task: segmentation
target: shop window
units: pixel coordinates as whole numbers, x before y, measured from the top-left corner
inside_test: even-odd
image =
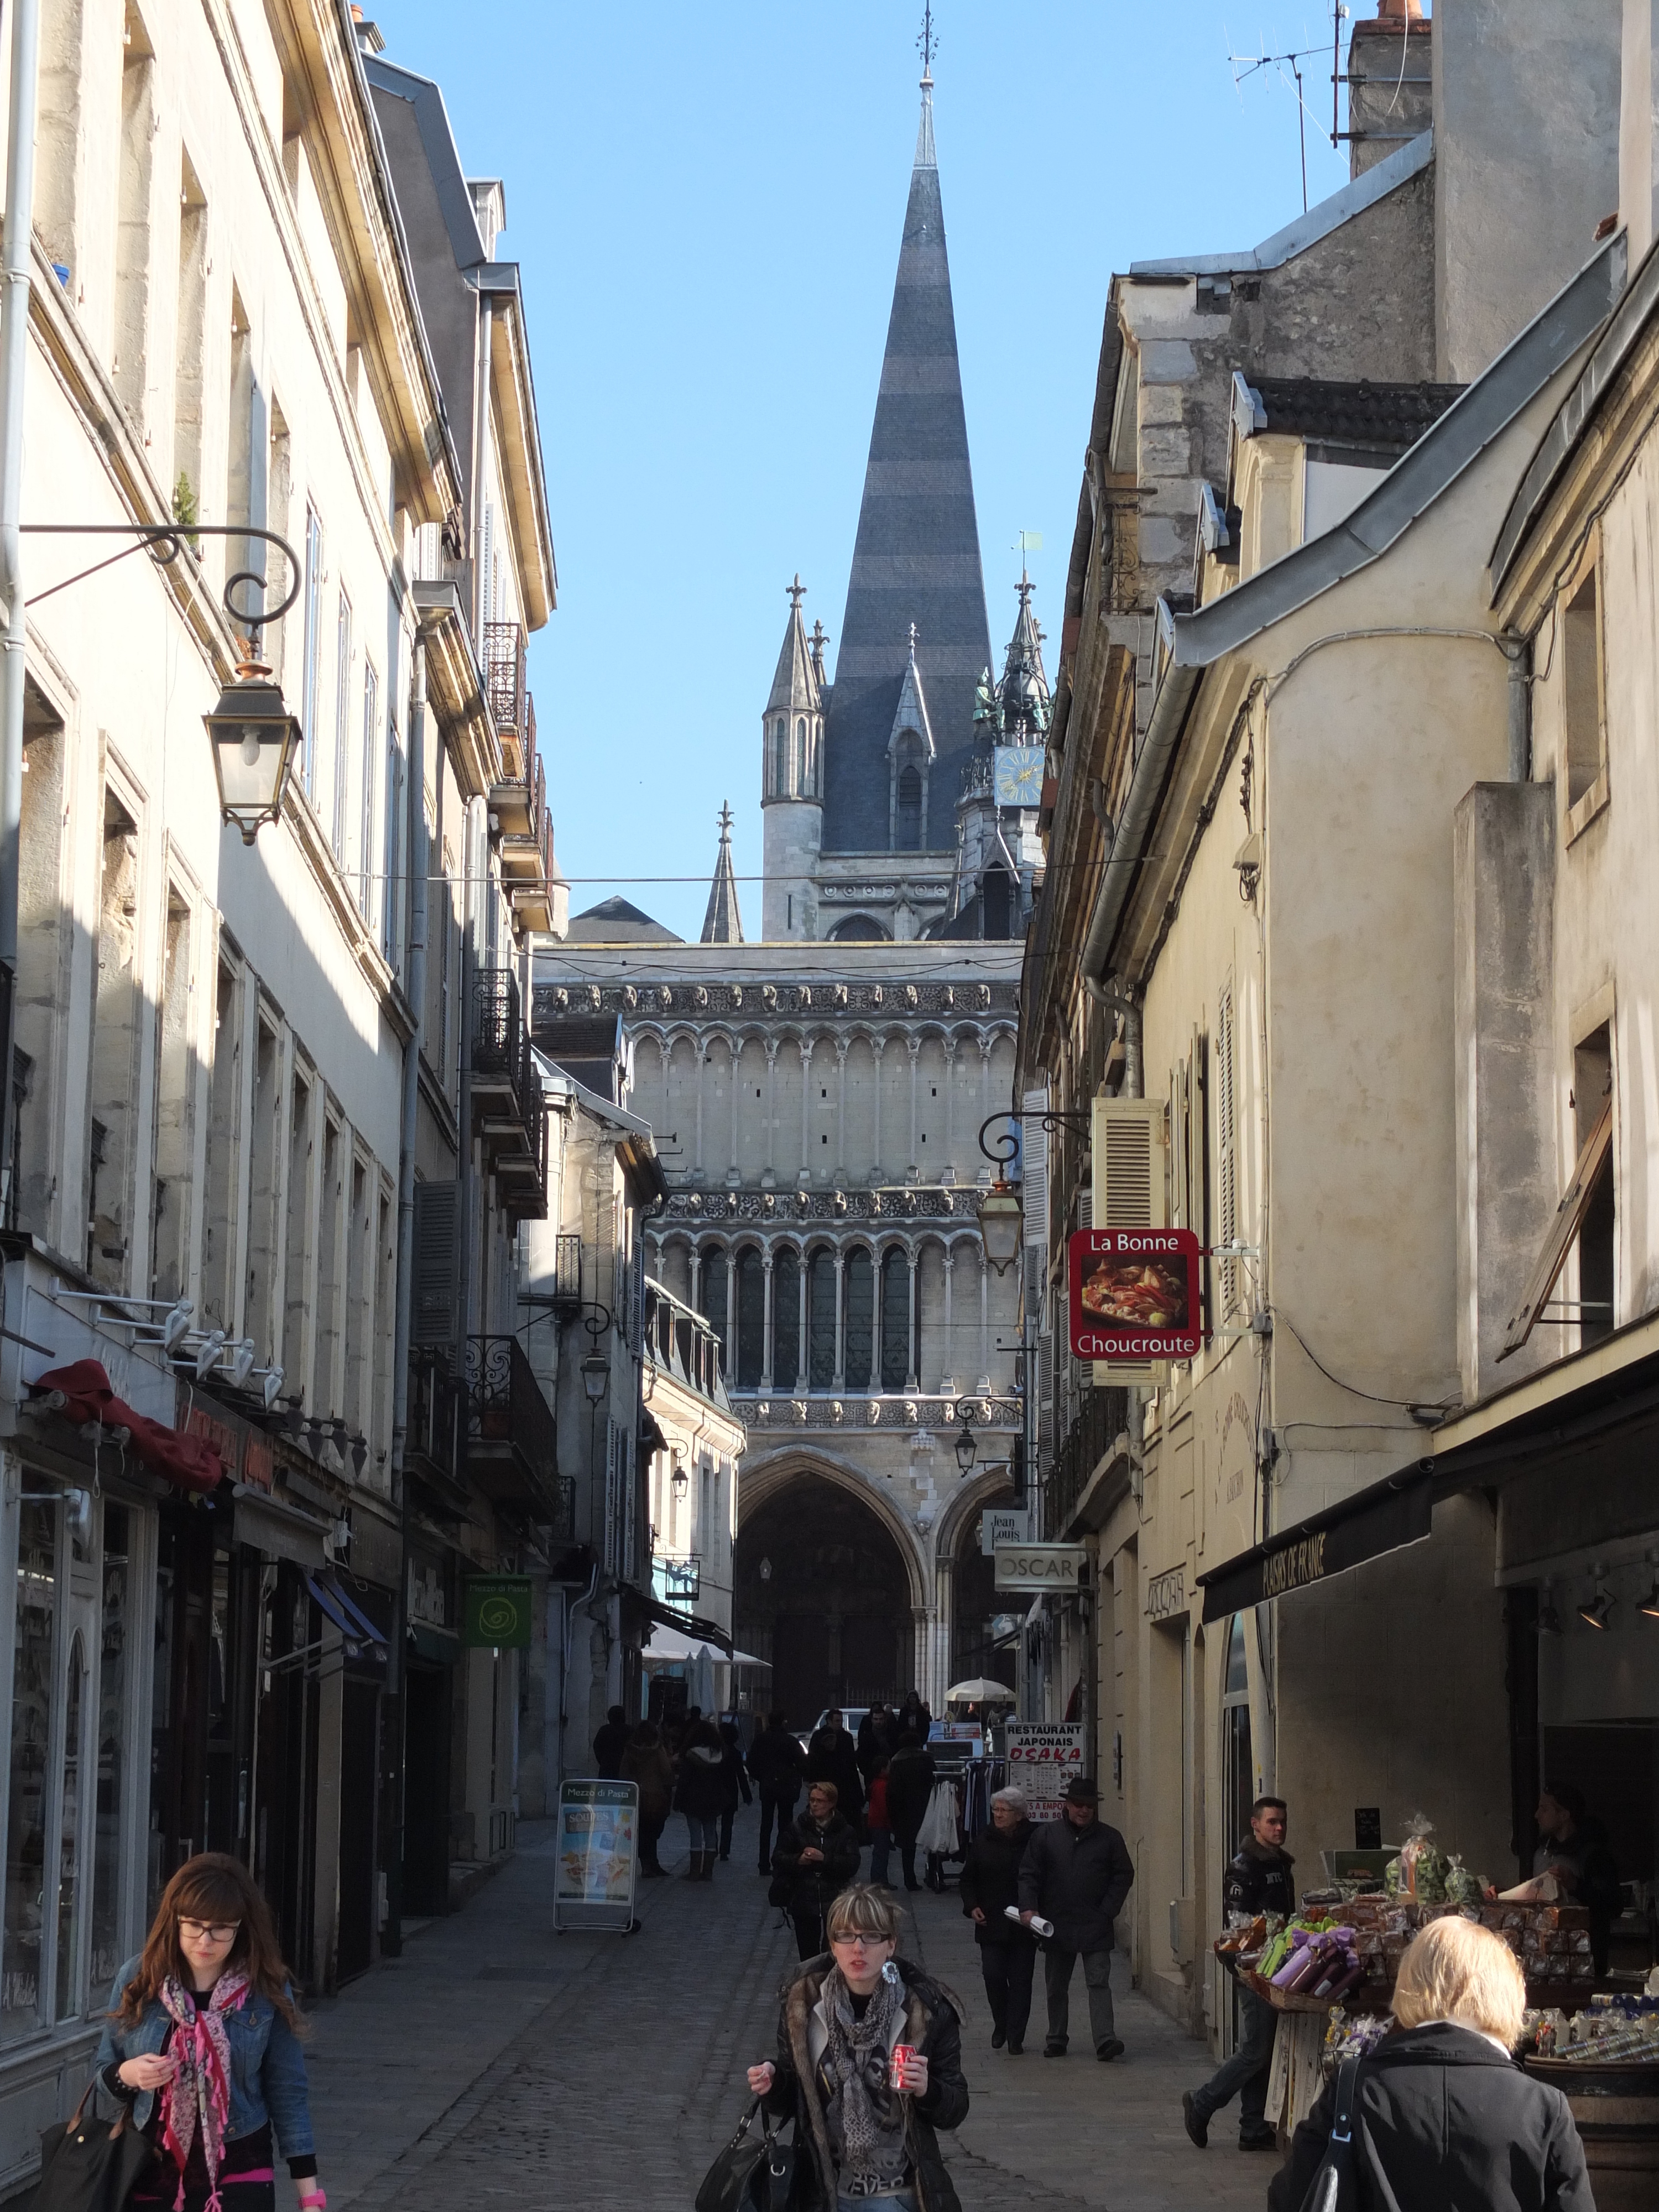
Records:
[[[95,1765],[89,1974],[91,1996],[95,2002],[106,1996],[125,1954],[122,1925],[122,1835],[127,1800],[126,1718],[131,1670],[137,1654],[133,1644],[131,1609],[136,1595],[131,1553],[133,1516],[128,1507],[106,1499],[103,1510],[102,1602],[96,1721]]]
[[[80,1813],[82,1778],[86,1659],[84,1640],[78,1632],[70,1638],[64,1692],[64,1726],[58,1852],[55,2018],[60,2021],[81,2011],[79,1962]]]
[[[774,1323],[773,1383],[778,1390],[794,1389],[799,1371],[799,1261],[795,1253],[787,1249],[779,1251],[775,1261],[773,1284]]]
[[[833,1389],[836,1369],[836,1290],[835,1257],[830,1249],[821,1246],[812,1253],[809,1266],[809,1387],[816,1391]]]
[[[47,1860],[53,1658],[58,1596],[58,1507],[49,1503],[24,1502],[19,1514],[3,1931],[0,1933],[0,2043],[11,2043],[48,2024],[43,1984],[44,1900]]]
[[[884,1255],[882,1264],[881,1310],[881,1388],[886,1391],[902,1391],[911,1371],[909,1334],[909,1270],[907,1255],[895,1249]]]
[[[845,1386],[851,1392],[868,1389],[872,1377],[875,1288],[872,1260],[867,1250],[859,1247],[848,1254],[844,1269]]]
[[[1593,565],[1570,599],[1562,617],[1563,708],[1568,806],[1574,807],[1593,790],[1605,767],[1605,723],[1601,637],[1596,568]]]
[[[1614,1145],[1608,1143],[1591,1186],[1578,1235],[1578,1316],[1581,1347],[1589,1347],[1611,1333],[1614,1320],[1615,1237]],[[1604,1024],[1576,1048],[1574,1057],[1574,1104],[1577,1139],[1581,1154],[1612,1097],[1611,1025]]]

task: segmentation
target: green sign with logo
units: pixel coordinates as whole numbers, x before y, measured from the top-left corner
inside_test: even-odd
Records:
[[[527,1649],[531,1644],[532,1585],[528,1577],[511,1576],[471,1577],[465,1583],[463,1644],[471,1648]]]

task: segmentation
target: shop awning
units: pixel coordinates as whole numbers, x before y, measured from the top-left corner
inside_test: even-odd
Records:
[[[374,1658],[385,1657],[386,1646],[385,1635],[356,1606],[331,1574],[307,1575],[307,1587],[325,1617],[340,1631],[350,1656],[357,1656],[365,1646]]]
[[[629,1585],[630,1593],[653,1622],[716,1647],[724,1657],[732,1656],[733,1640],[730,1632],[706,1618],[674,1611],[653,1596]]]
[[[1197,1577],[1204,1592],[1203,1620],[1207,1623],[1346,1571],[1384,1553],[1427,1538],[1431,1532],[1431,1506],[1436,1490],[1433,1462],[1425,1459],[1297,1523]]]
[[[203,1437],[184,1432],[142,1413],[115,1395],[104,1366],[96,1359],[84,1358],[43,1373],[30,1386],[36,1394],[54,1394],[62,1396],[61,1416],[77,1428],[93,1421],[106,1429],[125,1428],[134,1455],[149,1470],[184,1490],[207,1495],[217,1488],[224,1472],[219,1452]]]
[[[643,1662],[673,1664],[690,1663],[702,1656],[724,1657],[714,1647],[705,1642],[690,1640],[684,1632],[659,1625],[655,1626],[649,1642],[641,1650],[641,1656]]]

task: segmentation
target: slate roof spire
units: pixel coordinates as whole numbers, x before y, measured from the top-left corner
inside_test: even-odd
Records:
[[[819,709],[818,656],[805,629],[799,603],[806,592],[797,574],[787,594],[792,601],[792,609],[765,713],[804,711],[816,714]]]
[[[916,668],[925,692],[938,763],[929,780],[924,849],[951,854],[960,770],[973,752],[975,686],[991,654],[933,122],[931,69],[924,72],[917,141],[852,566],[826,726],[824,850],[886,852],[891,841],[888,744],[908,666],[911,625],[918,631]]]
[[[728,804],[723,803],[719,820],[720,832],[719,851],[701,937],[703,944],[740,944],[744,942],[731,848],[732,814]]]

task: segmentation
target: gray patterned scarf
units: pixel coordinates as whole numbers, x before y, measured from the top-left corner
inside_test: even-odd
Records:
[[[820,2066],[830,2093],[825,2118],[846,2194],[877,2194],[902,2186],[906,2166],[905,2118],[902,2096],[890,2087],[889,2045],[903,2005],[903,1982],[896,1975],[879,1979],[860,2020],[854,2017],[850,1992],[838,1968],[832,1967],[821,1985],[828,2025],[828,2040]]]

